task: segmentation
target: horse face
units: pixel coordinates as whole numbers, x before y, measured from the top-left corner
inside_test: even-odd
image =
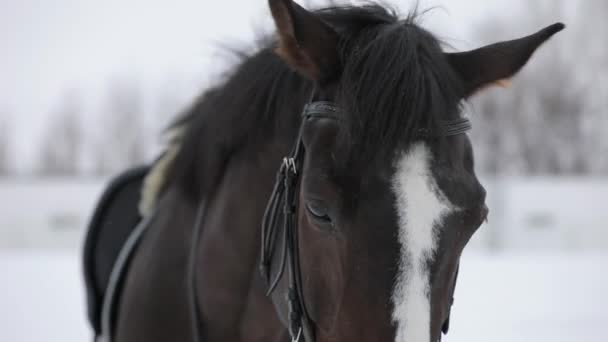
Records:
[[[303,138],[306,153],[300,184],[298,222],[300,260],[305,304],[316,328],[318,341],[371,341],[426,342],[438,340],[447,324],[460,256],[465,245],[486,217],[485,192],[475,176],[471,143],[466,135],[447,137],[444,141],[415,139],[403,144],[395,144],[388,157],[369,158],[369,153],[355,154],[349,163],[340,162],[344,147],[340,132],[344,127],[336,120],[317,118],[305,122]],[[368,21],[361,20],[356,9],[346,9],[353,21],[332,20],[332,15],[308,12],[291,0],[268,0],[277,29],[278,42],[276,51],[288,65],[320,88],[322,97],[342,104],[351,123],[365,122],[358,131],[369,129],[377,135],[359,146],[373,149],[385,135],[392,137],[412,128],[401,127],[400,122],[412,127],[410,117],[427,116],[440,121],[454,118],[459,102],[484,87],[509,78],[519,71],[541,44],[563,28],[563,24],[555,24],[530,36],[463,53],[443,53],[436,39],[410,20],[400,21],[383,12]],[[375,124],[375,114],[385,117],[383,122]],[[359,109],[356,113],[348,111],[349,107]],[[380,105],[392,112],[379,110]]]
[[[304,296],[309,313],[316,326],[319,340],[398,341],[437,341],[443,325],[447,322],[460,254],[467,242],[486,217],[485,192],[474,174],[472,150],[467,136],[451,137],[448,145],[421,141],[395,153],[393,159],[377,160],[370,164],[360,161],[350,163],[347,169],[337,162],[339,122],[328,119],[313,119],[306,123],[303,138],[306,154],[300,190],[299,230]]]

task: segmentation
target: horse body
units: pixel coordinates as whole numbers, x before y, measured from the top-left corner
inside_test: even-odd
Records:
[[[415,25],[413,18],[401,20],[381,6],[335,8],[311,13],[289,0],[268,1],[277,27],[277,37],[255,54],[246,58],[222,84],[206,92],[178,123],[187,127],[149,226],[130,265],[120,303],[114,337],[117,342],[146,341],[289,341],[374,341],[425,342],[438,341],[447,327],[460,256],[468,240],[486,217],[485,191],[475,176],[472,147],[461,127],[452,134],[444,123],[460,118],[459,104],[481,87],[516,74],[537,47],[564,26],[554,25],[534,35],[466,53],[445,54],[434,36]],[[297,177],[295,206],[286,206],[281,218],[293,211],[297,261],[281,268],[281,243],[272,244],[268,280],[259,274],[262,219],[276,180],[275,172],[282,159],[300,147],[303,153],[292,166]],[[331,115],[301,118],[300,113],[309,101],[330,101],[341,108]],[[286,297],[294,284],[288,281],[291,272],[298,272],[298,309]],[[274,239],[281,240],[287,233],[287,223]],[[277,286],[266,296],[273,279],[277,279]],[[293,322],[294,311],[303,322]]]

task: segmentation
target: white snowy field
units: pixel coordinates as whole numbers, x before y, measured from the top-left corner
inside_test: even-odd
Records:
[[[608,272],[608,253],[587,253],[565,254],[545,253],[536,255],[510,254],[489,255],[476,253],[463,256],[452,317],[451,331],[444,341],[453,342],[495,342],[532,341],[536,342],[597,341],[607,340],[604,325],[608,320]],[[80,271],[79,254],[75,252],[37,252],[5,251],[0,253],[0,342],[78,342],[91,340],[85,317],[85,306]]]
[[[86,179],[56,178],[22,179],[0,178],[0,224],[0,251],[7,249],[63,249],[74,250],[80,246],[89,219],[98,200],[109,181],[105,179]]]

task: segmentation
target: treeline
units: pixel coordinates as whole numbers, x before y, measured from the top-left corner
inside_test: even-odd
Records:
[[[542,48],[508,89],[487,89],[473,99],[468,106],[474,125],[472,137],[475,148],[478,172],[487,175],[569,175],[608,174],[608,80],[608,22],[603,18],[608,11],[608,0],[592,0],[573,2],[550,0],[540,0],[532,3],[528,2],[515,23],[499,18],[490,18],[476,27],[480,44],[514,37],[514,32],[527,33],[558,20],[565,20],[569,27]],[[113,82],[109,88],[96,122],[84,119],[84,100],[73,93],[66,95],[51,112],[52,119],[41,138],[38,156],[32,173],[41,176],[107,175],[152,159],[157,149],[161,127],[181,108],[174,89],[167,87],[152,109],[146,108],[141,87],[136,82]],[[11,150],[16,142],[11,133],[9,122],[0,120],[0,175],[8,175],[14,172]],[[145,115],[153,110],[157,115]]]
[[[35,172],[40,175],[60,176],[86,174],[103,175],[114,173],[127,167],[145,162],[147,141],[152,132],[145,134],[146,126],[144,120],[145,115],[142,95],[135,83],[123,82],[115,82],[109,89],[96,122],[85,121],[93,127],[85,127],[83,117],[83,103],[73,95],[65,98],[51,115],[52,120],[42,139],[39,157]]]
[[[161,135],[164,128],[179,109],[178,90],[167,86],[163,95],[147,102],[143,89],[137,82],[124,78],[111,82],[99,105],[93,111],[89,102],[79,91],[67,91],[48,113],[48,120],[39,137],[31,142],[40,145],[35,147],[35,159],[27,170],[17,170],[15,164],[18,153],[17,143],[25,145],[27,141],[17,141],[15,135],[11,135],[10,122],[6,120],[0,120],[0,176],[57,177],[92,177],[112,175],[132,166],[144,164],[155,158],[162,144]],[[11,118],[5,112],[0,118]]]

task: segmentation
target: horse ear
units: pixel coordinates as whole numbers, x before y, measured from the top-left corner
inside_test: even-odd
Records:
[[[465,98],[470,96],[482,87],[495,83],[500,84],[506,84],[505,80],[507,80],[516,74],[527,62],[538,47],[552,36],[566,27],[561,23],[557,23],[529,36],[514,40],[502,42],[486,46],[469,52],[451,53],[446,54],[451,65],[463,81]]]
[[[293,68],[309,79],[323,83],[336,77],[339,72],[339,63],[338,50],[339,36],[336,31],[316,15],[306,10],[291,0],[269,0],[270,9],[278,32],[278,45],[276,52]]]

